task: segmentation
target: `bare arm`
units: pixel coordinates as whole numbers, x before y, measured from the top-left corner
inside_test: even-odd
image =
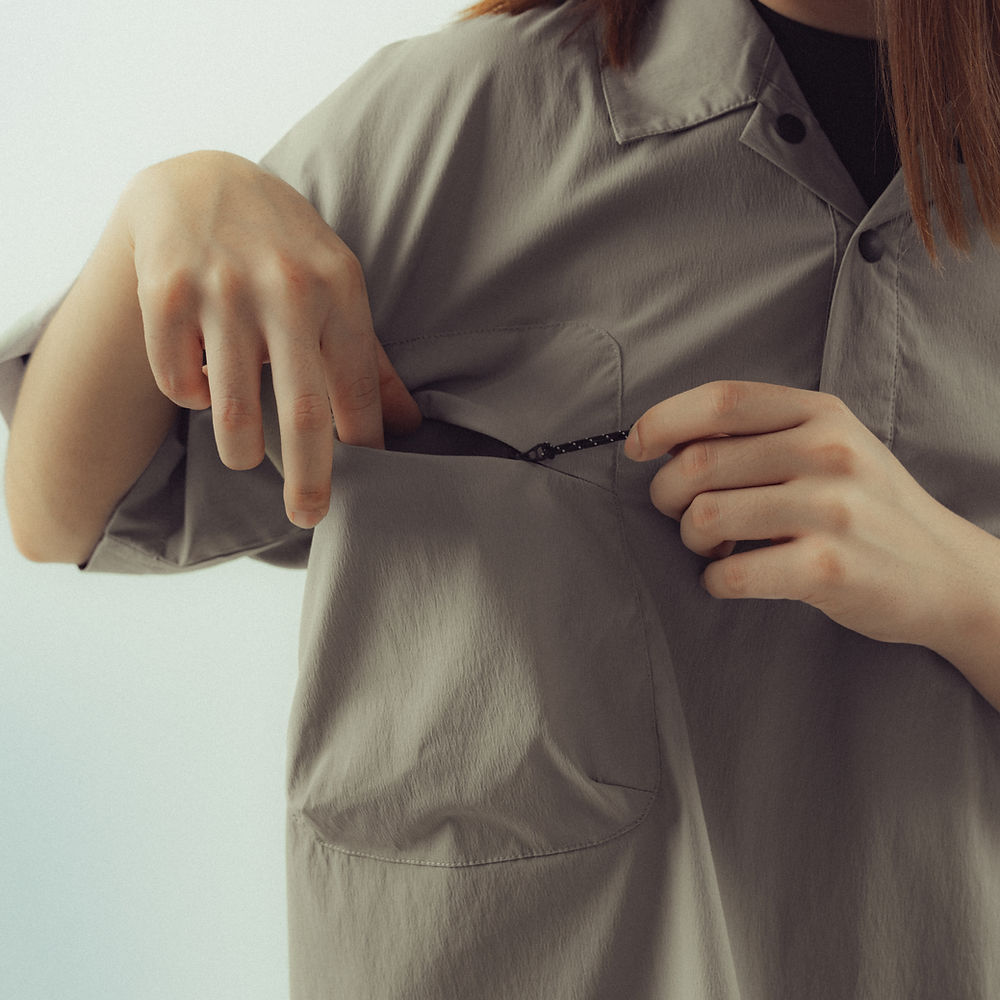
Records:
[[[281,436],[285,510],[298,527],[313,527],[328,510],[335,419],[342,442],[383,448],[383,422],[400,433],[416,428],[421,413],[376,338],[360,263],[304,197],[283,181],[233,153],[203,151],[168,160],[140,172],[123,195],[95,251],[50,324],[30,362],[12,424],[6,472],[7,501],[15,540],[26,557],[41,561],[85,562],[99,540],[108,517],[157,451],[179,407],[203,409],[211,405],[219,456],[230,469],[252,469],[265,458],[259,388],[261,364],[270,363]],[[207,375],[202,372],[202,348],[208,357]]]
[[[83,563],[89,558],[113,509],[151,460],[175,417],[177,407],[158,390],[147,359],[132,253],[121,208],[115,211],[96,248],[45,333],[29,363],[11,427],[6,466],[6,497],[15,543],[26,557],[38,561]]]

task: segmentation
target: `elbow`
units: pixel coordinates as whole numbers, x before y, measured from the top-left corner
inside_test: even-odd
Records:
[[[11,533],[16,548],[23,557],[32,562],[82,565],[87,562],[103,535],[110,513],[110,508],[99,505],[90,494],[89,484],[75,479],[65,480],[47,474],[45,465],[37,460],[37,449],[32,450],[24,440],[17,437],[15,424],[8,443],[3,485]]]
[[[37,563],[60,563],[82,565],[88,561],[97,543],[89,544],[57,532],[44,532],[27,530],[12,519],[11,530],[14,543],[19,553],[27,560]]]
[[[65,561],[57,557],[56,553],[48,551],[42,547],[37,546],[26,540],[24,536],[15,531],[13,534],[15,546],[22,557],[32,562],[39,563],[56,563]]]
[[[45,510],[42,505],[33,506],[21,501],[7,482],[7,507],[12,538],[19,553],[29,561],[37,563],[61,563],[81,565],[88,561],[103,532],[103,527],[97,533],[67,517],[61,517]]]
[[[82,566],[88,561],[96,545],[82,544],[71,539],[59,539],[51,535],[41,536],[20,530],[12,524],[12,533],[15,546],[24,559],[37,563],[61,563]]]

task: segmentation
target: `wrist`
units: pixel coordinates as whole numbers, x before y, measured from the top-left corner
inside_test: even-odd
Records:
[[[945,600],[945,611],[935,632],[924,644],[948,661],[995,707],[1000,711],[1000,540],[969,522],[962,521],[961,540],[954,551],[962,557],[960,573],[953,576]]]

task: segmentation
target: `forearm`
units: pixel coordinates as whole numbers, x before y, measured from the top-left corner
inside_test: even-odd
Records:
[[[116,504],[141,474],[164,438],[176,414],[176,406],[158,391],[147,360],[131,249],[123,216],[117,208],[98,244],[30,359],[12,423],[7,456],[5,483],[8,509],[15,541],[23,554],[34,560],[81,563],[91,555]]]
[[[953,651],[946,651],[945,655],[993,707],[1000,711],[1000,594],[995,594],[992,606],[970,620],[969,630]]]
[[[956,667],[990,704],[1000,711],[1000,539],[952,514],[956,524],[954,552],[963,570],[951,587],[951,601],[944,604],[949,611],[935,633],[926,644]]]

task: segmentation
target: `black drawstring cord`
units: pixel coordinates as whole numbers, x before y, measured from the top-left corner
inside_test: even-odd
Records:
[[[512,448],[510,457],[536,463],[552,459],[560,455],[625,440],[629,433],[629,429],[625,429],[554,445],[549,442],[542,442],[523,452],[518,452]]]

